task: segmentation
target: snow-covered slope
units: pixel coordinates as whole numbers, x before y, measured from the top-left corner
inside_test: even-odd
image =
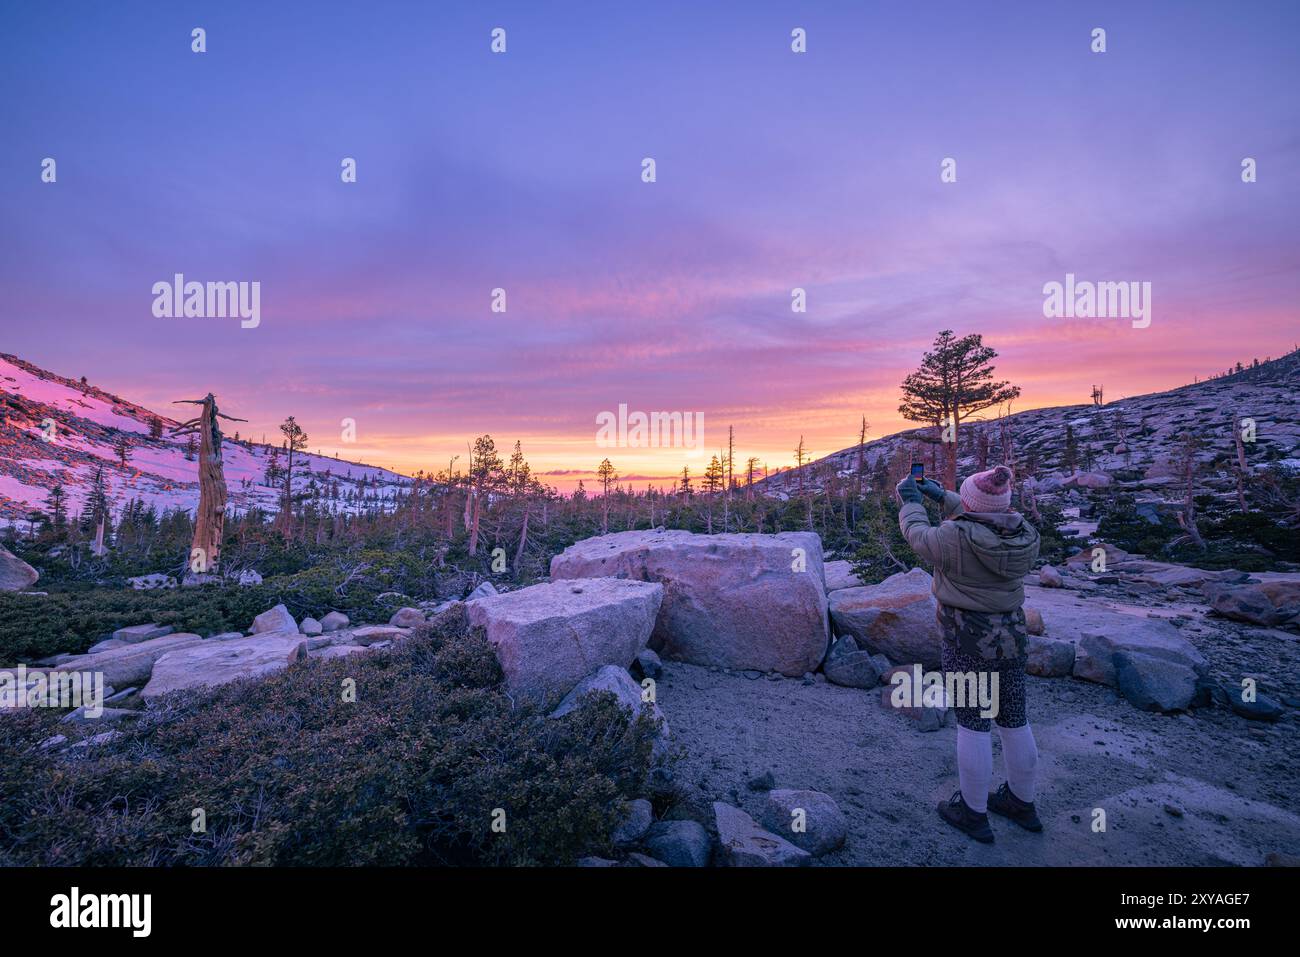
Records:
[[[83,504],[96,470],[102,467],[105,486],[115,507],[138,498],[158,509],[181,508],[192,511],[198,502],[197,461],[186,459],[186,439],[167,435],[180,420],[156,413],[89,384],[58,376],[10,355],[0,354],[0,522],[10,523],[45,505],[49,489],[59,483],[65,488],[67,514],[75,515]],[[379,467],[299,452],[294,458],[308,463],[295,480],[295,489],[306,491],[313,481],[322,491],[321,506],[348,513],[372,509],[391,499],[412,480]],[[231,509],[242,511],[255,506],[275,512],[280,491],[262,483],[274,453],[283,468],[287,456],[279,447],[232,440],[234,423],[223,423],[231,431],[223,445],[223,461]],[[126,467],[122,466],[116,449],[122,438],[130,445]],[[150,438],[152,420],[160,419],[164,435],[159,439]],[[189,418],[195,406],[177,406]]]

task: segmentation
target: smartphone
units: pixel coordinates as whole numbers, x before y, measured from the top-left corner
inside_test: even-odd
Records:
[[[918,484],[924,481],[924,467],[923,463],[912,463],[911,467],[910,476]]]

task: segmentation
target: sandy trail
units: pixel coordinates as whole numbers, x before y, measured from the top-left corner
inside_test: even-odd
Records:
[[[939,821],[934,806],[957,789],[954,719],[938,732],[924,733],[905,717],[881,710],[877,692],[731,673],[668,661],[657,691],[677,745],[685,749],[677,774],[699,801],[725,800],[759,816],[764,793],[748,789],[748,780],[770,769],[778,787],[820,789],[837,800],[851,823],[846,847],[817,861],[821,865],[1260,865],[1268,852],[1300,853],[1300,721],[1293,710],[1277,724],[1252,723],[1222,709],[1175,716],[1147,714],[1132,707],[1110,688],[1072,679],[1028,678],[1029,710],[1040,753],[1038,808],[1047,830],[1036,836],[994,817],[995,845],[979,845]],[[1260,687],[1274,695],[1294,696],[1300,668],[1300,645],[1292,636],[1202,619],[1183,631],[1210,659],[1217,677],[1236,679],[1249,672],[1262,675]],[[1106,831],[1093,831],[1094,809],[1106,811]],[[1005,779],[995,733],[995,785]]]

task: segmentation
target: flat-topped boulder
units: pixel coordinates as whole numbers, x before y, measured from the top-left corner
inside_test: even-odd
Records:
[[[609,664],[627,669],[649,642],[665,591],[656,583],[610,578],[557,579],[507,593],[479,598],[464,605],[471,626],[484,628],[487,639],[494,649],[512,693],[536,701],[569,693],[584,677]]]
[[[701,535],[683,531],[654,530],[616,533],[579,541],[551,560],[552,578],[610,577],[662,584],[663,596],[651,643],[663,656],[705,666],[777,672],[796,677],[817,669],[827,650],[826,600],[821,541],[815,533]]]
[[[55,670],[102,672],[106,686],[122,687],[144,684],[149,678],[157,660],[169,652],[204,643],[199,634],[187,633],[174,633],[123,645],[89,654],[72,656],[62,661]]]
[[[140,695],[147,700],[172,691],[207,686],[218,686],[243,678],[263,676],[283,669],[307,657],[307,638],[295,632],[271,632],[237,640],[218,642],[205,642],[163,654],[154,664],[152,676]]]

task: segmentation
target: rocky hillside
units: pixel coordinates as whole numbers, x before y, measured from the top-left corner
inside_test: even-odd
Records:
[[[21,522],[32,509],[44,507],[49,489],[60,483],[67,494],[65,509],[73,515],[81,508],[96,470],[101,468],[109,499],[116,505],[138,498],[161,511],[172,508],[194,509],[198,501],[197,462],[186,458],[186,439],[173,439],[167,434],[178,422],[173,416],[156,413],[85,382],[58,376],[11,355],[0,354],[0,523]],[[385,469],[306,453],[306,466],[295,480],[296,489],[307,490],[314,482],[337,511],[373,509],[409,483],[409,479]],[[265,484],[266,471],[277,446],[232,441],[236,423],[227,423],[231,431],[224,444],[223,458],[231,508],[243,510],[256,506],[268,511],[277,510],[280,491]],[[122,467],[116,448],[124,439],[130,448],[126,467]],[[162,423],[162,438],[150,438],[150,427],[155,418]]]
[[[1300,355],[1298,351],[1234,374],[1162,392],[1122,399],[1098,406],[1082,405],[1034,409],[998,418],[964,422],[960,437],[959,476],[975,470],[983,441],[988,443],[987,462],[1000,462],[1004,431],[1021,471],[1037,476],[1041,492],[1056,491],[1076,471],[1101,473],[1156,503],[1162,499],[1161,490],[1182,480],[1175,473],[1189,432],[1204,441],[1197,454],[1197,481],[1203,491],[1230,496],[1236,484],[1230,464],[1235,455],[1232,422],[1245,416],[1255,421],[1256,442],[1246,445],[1247,462],[1253,469],[1274,462],[1300,469]],[[785,498],[803,483],[804,489],[821,487],[830,475],[851,476],[856,469],[860,447],[855,445],[807,465],[771,476],[761,484],[768,494]],[[908,430],[868,442],[860,448],[868,474],[882,458],[888,463],[914,458],[929,465],[936,440],[933,428]],[[1067,436],[1072,434],[1076,451],[1073,470],[1068,467]]]

